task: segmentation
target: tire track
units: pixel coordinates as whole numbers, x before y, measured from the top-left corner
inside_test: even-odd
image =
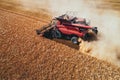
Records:
[[[28,15],[27,15],[20,13],[10,10],[2,8],[0,8],[0,10],[10,13],[11,13],[22,16],[32,19],[43,22],[44,23],[48,23],[50,22],[45,20],[39,19],[43,17],[39,17],[39,18]]]

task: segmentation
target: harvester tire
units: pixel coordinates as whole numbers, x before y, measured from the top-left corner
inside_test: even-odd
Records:
[[[61,32],[58,30],[53,30],[52,32],[53,38],[61,38],[62,36]]]
[[[74,36],[71,38],[72,43],[74,44],[78,44],[78,37]]]
[[[88,33],[85,34],[84,39],[85,40],[90,41],[98,39],[97,38],[97,36],[95,35],[97,35],[94,31],[90,30],[89,29]]]

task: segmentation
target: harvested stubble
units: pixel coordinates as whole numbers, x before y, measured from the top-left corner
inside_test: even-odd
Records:
[[[0,79],[3,80],[15,80],[13,79],[20,80],[26,79],[29,80],[64,80],[113,80],[119,80],[120,78],[120,68],[117,67],[108,63],[89,56],[84,54],[78,53],[78,51],[62,44],[46,39],[42,37],[38,37],[35,32],[35,29],[45,24],[46,23],[40,22],[36,20],[19,15],[1,10],[0,11]]]

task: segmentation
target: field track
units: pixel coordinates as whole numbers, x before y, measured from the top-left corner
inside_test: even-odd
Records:
[[[48,23],[49,21],[48,20],[44,20],[41,18],[40,17],[38,18],[34,16],[34,17],[30,15],[27,15],[20,13],[10,10],[2,8],[0,8],[0,10],[10,13],[11,13],[22,16],[36,20],[40,21],[44,23]]]

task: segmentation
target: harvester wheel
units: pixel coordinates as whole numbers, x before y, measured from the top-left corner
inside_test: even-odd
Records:
[[[74,44],[78,44],[78,37],[75,37],[75,36],[71,38],[72,43]]]
[[[96,35],[97,35],[94,31],[90,30],[89,29],[88,33],[85,34],[84,39],[84,40],[91,41],[96,40],[97,39]]]
[[[58,30],[53,30],[52,32],[53,38],[61,38],[62,36],[61,32]]]

